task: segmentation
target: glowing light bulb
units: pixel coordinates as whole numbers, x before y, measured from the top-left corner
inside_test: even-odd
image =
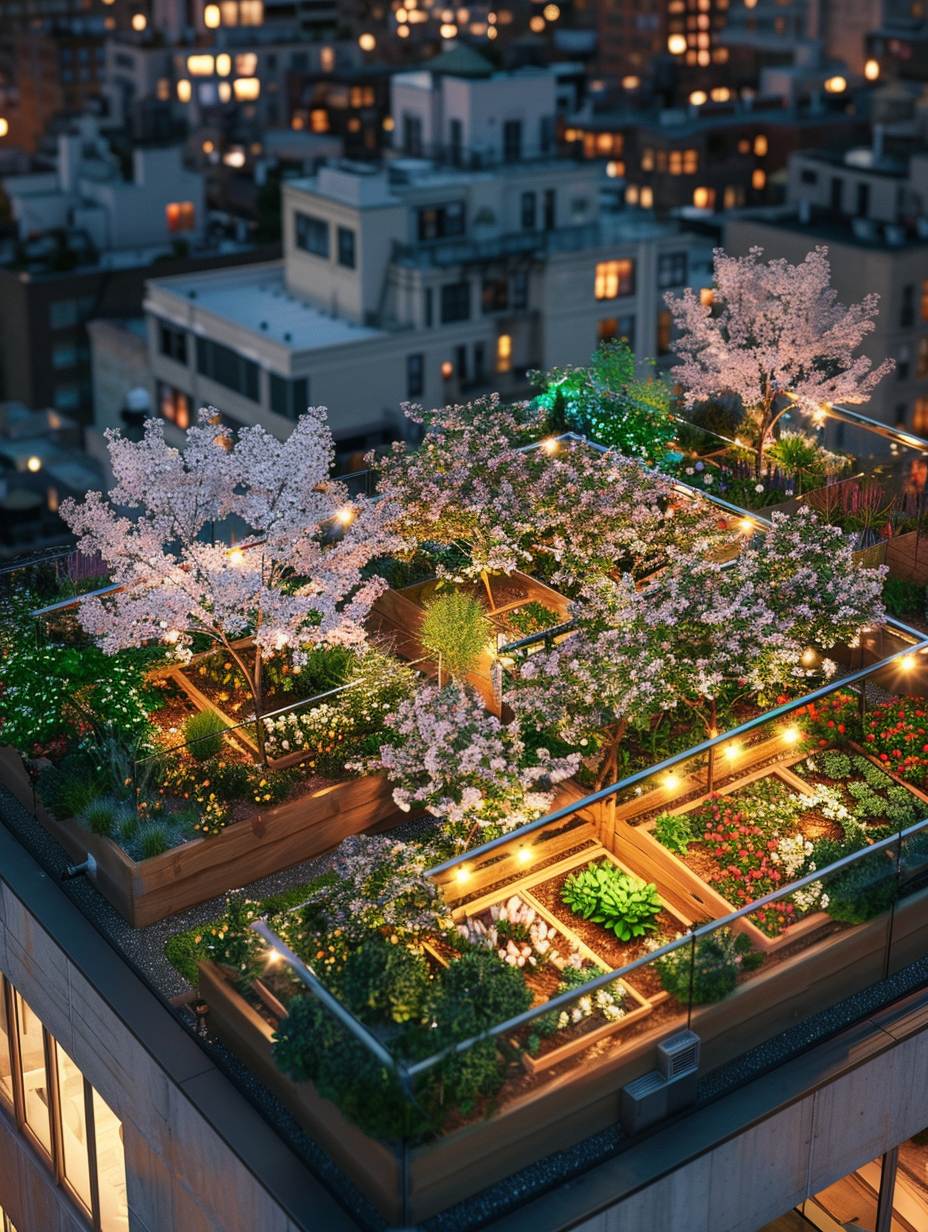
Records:
[[[726,757],[732,760],[738,756],[740,752],[739,746],[735,744],[728,745],[725,751]]]
[[[788,744],[793,744],[797,742],[799,738],[799,733],[797,729],[792,726],[784,731],[783,736],[784,741]]]
[[[232,565],[240,565],[244,560],[244,552],[240,549],[236,548],[229,552],[229,560]]]
[[[455,874],[457,882],[464,882],[470,877],[469,871],[463,866],[457,869]]]
[[[677,776],[671,773],[667,775],[664,781],[664,786],[671,791],[679,786],[679,780]]]
[[[520,863],[528,863],[531,859],[531,850],[527,847],[523,847],[519,849],[517,857]]]
[[[552,454],[558,449],[558,441],[554,438],[549,438],[542,443],[542,447],[547,453]]]
[[[336,516],[339,522],[344,525],[348,525],[353,519],[355,515],[353,509],[349,508],[344,508]]]
[[[915,658],[911,655],[905,655],[900,661],[900,666],[903,670],[908,671],[913,669],[915,665]]]
[[[27,469],[32,473],[36,473],[41,469],[42,463],[40,458],[36,456],[31,456],[27,462]]]
[[[754,526],[753,522],[749,518],[740,519],[739,528],[742,532],[747,533],[753,530]]]

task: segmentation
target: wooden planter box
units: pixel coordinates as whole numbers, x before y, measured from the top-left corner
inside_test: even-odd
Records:
[[[655,1046],[688,1025],[683,1012],[623,1045],[619,1035],[610,1047],[563,1074],[539,1078],[533,1090],[504,1105],[496,1116],[408,1150],[406,1164],[408,1190],[404,1204],[401,1154],[365,1135],[307,1083],[296,1083],[278,1070],[271,1055],[271,1026],[252,1009],[215,965],[200,964],[200,992],[210,1008],[208,1020],[211,1031],[229,1045],[291,1110],[299,1122],[390,1222],[410,1224],[425,1220],[556,1151],[565,1149],[617,1123],[621,1088],[656,1067]],[[700,1073],[707,1073],[809,1017],[832,1006],[884,977],[890,940],[890,914],[842,931],[745,979],[725,1001],[693,1008],[691,1027],[702,1038]],[[888,968],[890,975],[924,954],[928,945],[928,889],[899,902],[893,919]]]
[[[625,872],[630,871],[599,844],[594,844],[503,889],[460,904],[453,910],[452,917],[456,924],[516,895],[531,907],[588,961],[608,972],[610,964],[587,943],[567,924],[552,913],[532,892],[532,887],[566,872],[575,870],[594,860],[607,859]],[[626,1014],[616,1022],[606,1022],[534,1058],[527,1052],[522,1053],[523,1067],[533,1076],[553,1068],[604,1039],[620,1033],[650,1013],[654,1006],[667,1000],[666,992],[648,997],[624,980],[617,980],[625,993]],[[662,906],[673,916],[681,931],[687,931],[691,922],[662,899]]]
[[[423,595],[432,584],[425,582],[398,590],[388,590],[378,597],[373,606],[369,623],[391,638],[396,653],[410,661],[427,658],[426,652],[418,638],[424,616]],[[557,613],[560,623],[569,619],[568,600],[556,591],[526,574],[516,571],[505,579],[525,591],[525,598],[493,609],[498,614],[533,601],[541,603]],[[467,673],[466,679],[478,692],[491,712],[500,715],[500,701],[493,684],[492,675],[493,657],[485,651],[472,672]],[[420,664],[421,669],[430,674],[437,673],[437,663],[429,660]]]
[[[408,819],[393,802],[391,786],[384,776],[367,776],[322,789],[301,799],[272,808],[230,825],[214,837],[198,838],[155,857],[136,863],[112,840],[92,834],[74,820],[58,821],[35,797],[28,777],[17,752],[8,746],[0,750],[0,780],[78,863],[92,855],[97,865],[91,881],[133,927],[144,927],[263,877],[268,876],[331,850],[346,837],[372,827],[387,828]]]

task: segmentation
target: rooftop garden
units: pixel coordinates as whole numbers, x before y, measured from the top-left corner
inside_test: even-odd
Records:
[[[92,854],[97,888],[138,928],[226,893],[225,914],[170,938],[168,954],[209,1007],[208,1030],[239,1053],[387,1218],[422,1219],[538,1158],[538,1126],[567,1124],[565,1145],[614,1123],[617,1092],[654,1068],[654,1047],[689,1025],[703,1040],[703,1065],[718,1065],[924,953],[926,915],[928,703],[919,699],[925,646],[885,617],[886,568],[860,558],[859,531],[835,513],[845,462],[804,455],[782,413],[839,398],[862,401],[879,375],[853,356],[875,307],[839,308],[823,280],[821,253],[795,269],[719,257],[716,308],[687,296],[678,310],[685,400],[737,395],[754,451],[681,454],[682,428],[664,385],[640,380],[620,346],[603,350],[590,369],[549,373],[532,404],[479,403],[411,414],[424,439],[372,459],[377,495],[355,499],[329,474],[334,450],[323,412],[310,409],[284,443],[253,427],[233,433],[205,409],[181,452],[168,447],[156,420],[137,444],[110,435],[115,490],[61,510],[80,539],[68,571],[25,570],[5,602],[0,777],[76,860]],[[722,480],[748,467],[757,487],[775,462],[810,499],[764,518],[736,506],[743,490]],[[331,852],[327,871],[282,896],[252,901],[235,888]],[[783,317],[760,309],[792,301],[799,324],[790,368]],[[877,705],[862,681],[874,671],[884,694]]]

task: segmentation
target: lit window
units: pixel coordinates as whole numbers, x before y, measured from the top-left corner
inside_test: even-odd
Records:
[[[650,148],[644,148],[641,153],[641,169],[648,172],[654,170],[654,150]]]
[[[928,433],[928,398],[924,397],[919,397],[915,399],[912,427],[914,432],[920,434]]]
[[[240,7],[240,24],[244,26],[259,26],[263,24],[264,18],[264,9],[263,0],[241,0]]]
[[[498,373],[506,373],[510,371],[512,366],[512,339],[510,335],[504,334],[498,336],[497,343],[497,352],[496,369]]]
[[[715,190],[707,187],[699,187],[694,190],[693,197],[693,203],[695,207],[702,209],[713,209],[715,200]]]
[[[653,190],[651,186],[645,185],[640,189],[639,203],[641,208],[648,209],[652,208],[653,204]]]
[[[310,128],[313,133],[325,133],[329,131],[329,120],[328,113],[323,109],[315,109],[310,112]]]
[[[635,263],[631,258],[597,263],[595,278],[594,292],[596,300],[609,300],[633,294],[635,287]]]
[[[760,168],[756,168],[752,174],[752,188],[758,191],[762,190],[765,186],[766,182],[766,174],[764,170]]]
[[[235,69],[236,75],[243,77],[253,77],[257,71],[258,61],[256,53],[250,52],[237,54],[235,57]]]
[[[156,96],[159,101],[170,101],[171,85],[170,80],[166,78],[158,79],[156,90]]]
[[[191,76],[212,76],[214,69],[214,57],[209,54],[190,55],[187,60],[187,70]]]
[[[252,101],[258,98],[260,94],[260,80],[257,78],[238,78],[233,82],[233,86],[235,97],[238,101]]]
[[[192,94],[192,89],[191,82],[186,79],[182,79],[177,82],[177,95],[180,102],[185,103],[190,101]]]
[[[167,204],[166,209],[167,228],[169,232],[173,233],[194,231],[196,227],[196,220],[195,205],[191,202],[176,202]]]
[[[754,154],[759,157],[765,156],[768,151],[768,143],[767,138],[764,134],[759,134],[755,137],[754,144]]]

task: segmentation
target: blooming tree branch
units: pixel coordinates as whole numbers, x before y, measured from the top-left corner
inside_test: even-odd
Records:
[[[681,335],[672,345],[682,360],[672,373],[683,389],[686,406],[728,392],[739,396],[756,432],[756,470],[759,475],[776,420],[788,406],[783,396],[790,395],[802,410],[813,411],[826,402],[864,403],[876,385],[895,365],[890,358],[874,370],[870,358],[853,354],[873,329],[879,295],[871,294],[849,308],[837,303],[837,293],[831,286],[827,247],[818,247],[795,266],[782,259],[761,263],[762,249],[754,246],[746,257],[730,257],[721,249],[715,250],[715,304],[724,306],[718,315],[688,287],[681,298],[669,292],[665,298]]]
[[[180,659],[189,658],[193,634],[205,634],[234,657],[250,688],[258,716],[262,710],[262,661],[286,649],[299,665],[304,644],[324,642],[361,646],[365,638],[363,622],[375,598],[386,586],[380,579],[363,579],[362,568],[371,558],[388,551],[392,541],[382,532],[378,512],[370,505],[350,501],[345,486],[328,478],[334,450],[323,409],[312,409],[299,419],[288,439],[280,442],[259,426],[242,429],[236,439],[228,428],[215,424],[216,412],[203,408],[182,452],[166,444],[161,420],[149,420],[142,442],[132,442],[111,431],[106,433],[116,485],[108,497],[91,492],[83,503],[62,502],[61,516],[79,537],[79,551],[101,553],[120,592],[81,601],[80,622],[107,654],[158,639],[171,644]],[[233,549],[213,541],[214,525],[234,516],[247,526],[250,536]],[[253,659],[232,644],[248,634],[254,639]],[[331,528],[341,524],[345,533],[333,542]],[[263,759],[263,726],[258,723],[258,744]]]

